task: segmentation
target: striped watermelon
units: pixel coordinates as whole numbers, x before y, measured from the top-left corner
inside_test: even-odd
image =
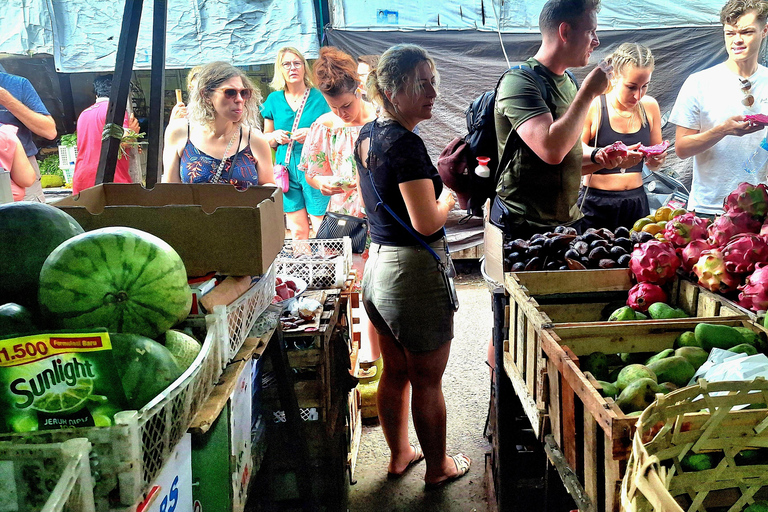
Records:
[[[42,313],[54,327],[73,329],[103,327],[112,332],[132,333],[151,338],[156,337],[187,317],[190,311],[192,299],[183,262],[172,247],[154,235],[126,227],[109,227],[90,231],[67,240],[55,249],[46,260],[40,272],[39,302]]]

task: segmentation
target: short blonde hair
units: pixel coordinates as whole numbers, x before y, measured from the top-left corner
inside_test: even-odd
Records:
[[[409,44],[399,44],[390,48],[383,53],[375,69],[371,70],[366,83],[368,97],[390,113],[395,113],[394,107],[387,97],[387,93],[393,96],[411,86],[411,92],[417,94],[421,92],[422,87],[421,82],[417,79],[417,66],[423,62],[428,63],[435,77],[435,88],[436,92],[439,85],[439,75],[434,61],[427,51],[417,45]]]
[[[312,71],[308,62],[300,51],[293,47],[284,47],[279,50],[275,61],[273,78],[269,85],[271,89],[276,91],[281,90],[286,90],[287,87],[282,63],[283,56],[287,53],[292,53],[299,57],[303,63],[304,75],[304,85],[309,88],[313,87],[312,77],[311,79]]]
[[[215,122],[216,113],[210,98],[215,90],[221,86],[224,82],[234,77],[239,77],[242,81],[244,88],[251,90],[251,97],[243,104],[243,116],[240,123],[251,127],[260,127],[259,116],[259,105],[261,101],[261,94],[247,75],[241,70],[224,61],[218,61],[204,65],[197,76],[197,80],[192,89],[189,101],[189,116],[192,121],[203,125],[210,126]]]

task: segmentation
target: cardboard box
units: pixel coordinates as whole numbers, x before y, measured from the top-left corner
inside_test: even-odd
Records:
[[[501,230],[486,220],[484,230],[484,247],[485,271],[488,276],[499,283],[504,283],[504,258],[503,249],[504,235]]]
[[[282,248],[284,241],[284,230],[282,192],[276,187],[251,187],[242,192],[227,184],[192,184],[170,183],[157,184],[153,189],[145,189],[139,184],[106,183],[84,190],[78,194],[64,198],[54,204],[77,220],[86,231],[109,226],[128,226],[154,234],[167,242],[178,252],[185,264],[189,276],[200,276],[211,272],[239,276],[256,276],[264,274]]]

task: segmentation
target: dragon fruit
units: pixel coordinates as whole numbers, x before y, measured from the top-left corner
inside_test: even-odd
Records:
[[[753,271],[756,263],[763,262],[768,262],[768,244],[764,238],[758,235],[750,233],[745,233],[734,236],[723,249],[723,254],[725,265],[727,271],[736,274],[745,274]]]
[[[716,219],[708,228],[708,241],[712,247],[722,247],[727,244],[733,236],[742,233],[757,233],[761,227],[761,222],[753,217],[750,213],[739,211],[727,211]]]
[[[744,181],[732,192],[725,198],[723,207],[725,211],[745,212],[755,217],[764,218],[768,212],[768,188],[763,184],[753,185]]]
[[[646,312],[651,305],[657,302],[666,302],[667,296],[663,289],[659,286],[654,284],[642,282],[635,285],[629,290],[628,298],[626,304],[633,309],[637,311]]]
[[[694,240],[707,238],[707,228],[710,222],[708,219],[698,217],[692,212],[687,213],[676,217],[668,222],[665,227],[664,238],[672,243],[675,247],[684,247],[690,242]]]
[[[737,287],[741,292],[739,295],[739,304],[743,307],[756,311],[763,311],[768,310],[768,264],[764,263],[758,263],[753,273],[748,276],[744,285]]]
[[[768,218],[763,224],[761,227],[759,234],[762,236],[768,236]]]
[[[714,249],[706,250],[702,252],[698,262],[694,265],[693,270],[698,278],[698,283],[713,292],[728,293],[736,290],[740,283],[739,279],[726,270],[723,254],[720,249]]]
[[[665,243],[655,240],[638,245],[632,253],[629,266],[636,278],[638,282],[647,282],[661,285],[673,279],[676,271],[680,265],[680,261],[673,247],[670,243]]]
[[[687,272],[692,272],[694,266],[698,261],[702,252],[711,248],[706,239],[698,239],[692,241],[682,249],[678,249],[678,253],[681,260],[682,266]]]

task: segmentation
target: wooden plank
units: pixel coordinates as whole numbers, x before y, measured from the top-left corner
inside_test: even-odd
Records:
[[[608,303],[599,302],[595,303],[565,304],[545,304],[540,306],[540,311],[551,318],[553,322],[558,323],[589,322],[601,321],[601,312]]]
[[[576,433],[576,416],[575,412],[576,406],[576,396],[573,389],[567,383],[561,375],[561,405],[562,403],[561,417],[563,432],[563,442],[562,447],[566,458],[571,468],[580,468],[579,464]],[[564,351],[569,358],[576,358],[567,347],[563,347]]]
[[[595,512],[594,503],[586,493],[573,470],[567,463],[565,458],[562,452],[552,436],[547,436],[544,440],[544,449],[549,459],[557,471],[569,495],[572,497],[580,512]]]
[[[477,259],[481,257],[484,253],[484,245],[481,241],[481,243],[475,246],[455,252],[451,251],[451,258],[455,260],[466,259]]]
[[[243,370],[247,361],[242,359],[227,366],[224,370],[218,384],[214,388],[208,398],[194,417],[190,426],[189,431],[197,435],[206,433],[218,417],[225,406],[236,386],[237,378]]]
[[[584,456],[583,460],[584,480],[584,489],[586,494],[593,503],[600,503],[598,491],[601,480],[600,467],[602,464],[602,460],[599,456],[599,452],[598,447],[604,435],[602,430],[598,425],[594,418],[586,409],[584,412]]]
[[[508,291],[516,285],[527,289],[530,296],[601,291],[616,291],[627,290],[632,287],[631,274],[628,269],[611,269],[607,270],[581,270],[505,273],[505,285]]]
[[[603,436],[604,447],[605,449],[603,461],[604,461],[605,497],[605,506],[604,510],[607,512],[620,512],[620,492],[621,480],[623,476],[620,466],[620,461],[614,460],[611,454],[611,448],[612,440],[607,436]]]
[[[535,435],[539,437],[541,430],[541,416],[542,412],[537,408],[537,404],[527,392],[526,383],[513,361],[510,354],[504,353],[504,368],[508,376],[517,396],[521,403],[523,409],[530,422]]]
[[[526,384],[529,392],[534,401],[537,401],[537,378],[539,378],[539,373],[537,369],[537,357],[539,350],[539,337],[533,325],[527,322],[526,329],[527,333],[526,338],[526,347],[524,365],[524,376],[526,380]]]
[[[515,365],[520,373],[524,378],[524,370],[525,352],[527,344],[526,335],[527,337],[526,320],[526,316],[519,304],[515,303],[515,310],[517,314],[515,324],[515,336],[514,340],[515,346]],[[511,341],[513,338],[509,337]]]
[[[561,421],[562,409],[560,388],[561,384],[560,375],[555,364],[551,359],[546,359],[547,371],[547,379],[549,383],[548,392],[548,407],[547,411],[549,416],[551,433],[558,446],[562,446],[562,426]]]

